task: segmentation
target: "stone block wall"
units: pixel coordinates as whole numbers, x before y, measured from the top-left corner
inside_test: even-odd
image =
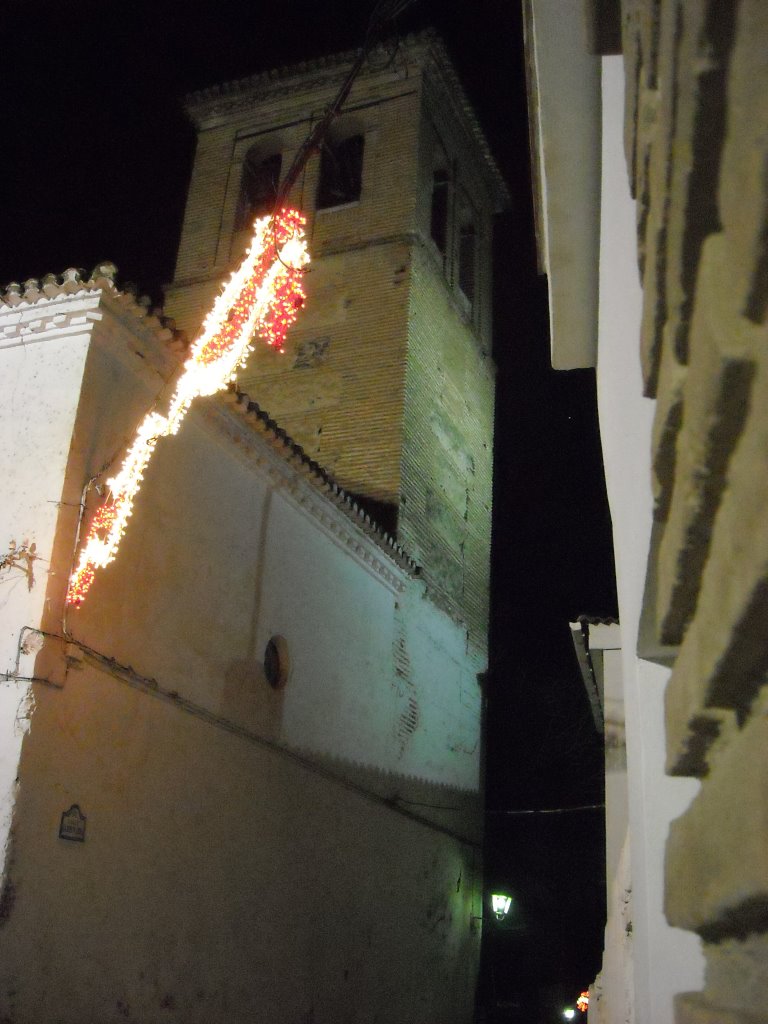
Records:
[[[653,458],[658,540],[651,553],[649,572],[655,583],[657,640],[678,650],[666,696],[667,771],[701,779],[701,789],[687,812],[672,825],[666,857],[666,915],[672,925],[697,932],[704,941],[708,967],[704,992],[679,996],[676,1013],[679,1023],[768,1020],[768,767],[765,622],[768,617],[768,327],[768,7],[760,0],[720,3],[709,0],[629,0],[622,4],[622,33],[627,85],[626,136],[628,166],[637,203],[640,268],[644,286],[642,353],[646,393],[657,400]]]

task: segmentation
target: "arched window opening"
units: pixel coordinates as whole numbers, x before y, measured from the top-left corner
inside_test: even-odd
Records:
[[[258,154],[248,153],[244,162],[239,205],[236,220],[236,230],[240,231],[250,227],[254,219],[273,213],[278,192],[282,165],[282,156],[279,152],[262,159]]]
[[[317,209],[323,209],[353,202],[359,200],[361,195],[364,136],[358,133],[336,142],[330,140],[323,145],[321,156],[320,177],[317,198]]]

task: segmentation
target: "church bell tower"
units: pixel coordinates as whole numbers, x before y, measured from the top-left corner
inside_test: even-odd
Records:
[[[493,215],[505,206],[508,193],[441,42],[431,32],[403,40],[394,51],[374,52],[355,81],[341,113],[292,190],[289,202],[307,214],[311,264],[306,279],[307,302],[282,354],[259,344],[239,379],[238,385],[344,488],[362,502],[418,562],[431,593],[451,614],[466,623],[469,644],[486,650],[491,525],[494,368],[491,356],[491,235]],[[199,135],[174,280],[166,291],[166,311],[193,337],[221,282],[242,257],[254,217],[271,212],[279,184],[304,140],[335,96],[356,55],[348,53],[269,72],[199,92],[188,98],[188,110]]]

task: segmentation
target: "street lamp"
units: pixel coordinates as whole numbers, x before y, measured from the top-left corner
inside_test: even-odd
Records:
[[[573,1020],[576,1014],[576,1010],[570,1007],[563,1010],[563,1017],[567,1020]]]
[[[503,920],[509,912],[512,900],[511,896],[501,893],[495,893],[491,895],[491,906],[494,914],[499,921]]]

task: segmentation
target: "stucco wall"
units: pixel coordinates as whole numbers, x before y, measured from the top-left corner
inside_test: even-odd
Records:
[[[12,837],[8,913],[0,928],[0,1013],[16,1024],[81,1021],[342,1021],[469,1021],[479,942],[471,917],[483,913],[477,835],[479,799],[480,656],[467,655],[466,631],[430,602],[423,587],[354,519],[307,479],[274,435],[260,433],[242,412],[215,398],[191,412],[177,437],[160,441],[116,561],[98,575],[83,609],[68,616],[69,646],[48,641],[36,669],[58,662],[63,688],[35,684],[36,711],[24,742]],[[146,337],[137,337],[110,301],[90,347],[63,493],[75,492],[104,463],[156,392],[163,358]],[[53,548],[47,629],[62,621],[60,602],[74,540],[74,520],[64,516]],[[265,681],[264,645],[274,633],[286,638],[292,663],[286,687],[275,692]],[[61,814],[76,802],[87,819],[85,843],[68,842],[57,835]]]
[[[0,405],[0,476],[3,481],[3,499],[0,506],[0,662],[0,876],[2,871],[14,797],[19,751],[29,709],[28,678],[32,673],[32,658],[20,651],[22,626],[39,626],[47,587],[50,553],[59,512],[65,471],[87,349],[89,325],[84,326],[87,308],[96,306],[99,299],[85,299],[68,305],[67,323],[47,331],[39,326],[59,312],[59,304],[48,302],[36,311],[3,307],[0,311],[1,326],[15,328],[16,335],[0,342],[0,371],[5,399]],[[39,325],[33,334],[27,325],[36,321]]]
[[[468,710],[458,700],[469,675],[484,666],[467,658],[465,632],[424,598],[424,586],[394,569],[395,582],[384,580],[356,549],[377,547],[348,521],[346,537],[332,527],[346,518],[334,508],[326,525],[315,514],[323,499],[308,500],[292,472],[250,435],[248,426],[217,400],[192,413],[177,437],[158,446],[118,558],[96,579],[91,600],[69,619],[77,638],[188,697],[257,727],[265,685],[260,669],[267,640],[276,633],[287,640],[291,663],[290,683],[278,697],[281,710],[272,730],[287,746],[384,771],[393,771],[471,790],[478,789],[478,755],[452,753],[445,741],[448,720],[475,745],[479,703],[477,680],[471,679],[475,700]],[[392,733],[401,711],[394,657],[394,644],[401,644],[408,667],[400,670],[418,695],[420,728],[400,753]]]
[[[242,737],[237,737],[88,666],[71,674],[61,695],[42,694],[24,756],[14,847],[14,907],[2,930],[2,1011],[16,1024],[85,1020],[153,1022],[349,1021],[468,1021],[478,944],[469,927],[470,914],[480,912],[479,857],[468,847],[365,799]],[[87,817],[85,844],[68,843],[57,838],[59,816],[75,801]]]
[[[703,962],[697,938],[667,924],[663,914],[664,849],[670,821],[683,812],[699,787],[693,780],[669,778],[664,772],[664,690],[670,670],[636,656],[652,522],[651,437],[654,403],[643,397],[638,345],[642,296],[637,270],[635,208],[630,196],[623,147],[623,65],[621,57],[607,57],[602,60],[603,139],[598,370],[598,401],[607,487],[612,516],[622,640],[632,865],[635,1020],[669,1024],[673,1021],[672,994],[701,986]]]

